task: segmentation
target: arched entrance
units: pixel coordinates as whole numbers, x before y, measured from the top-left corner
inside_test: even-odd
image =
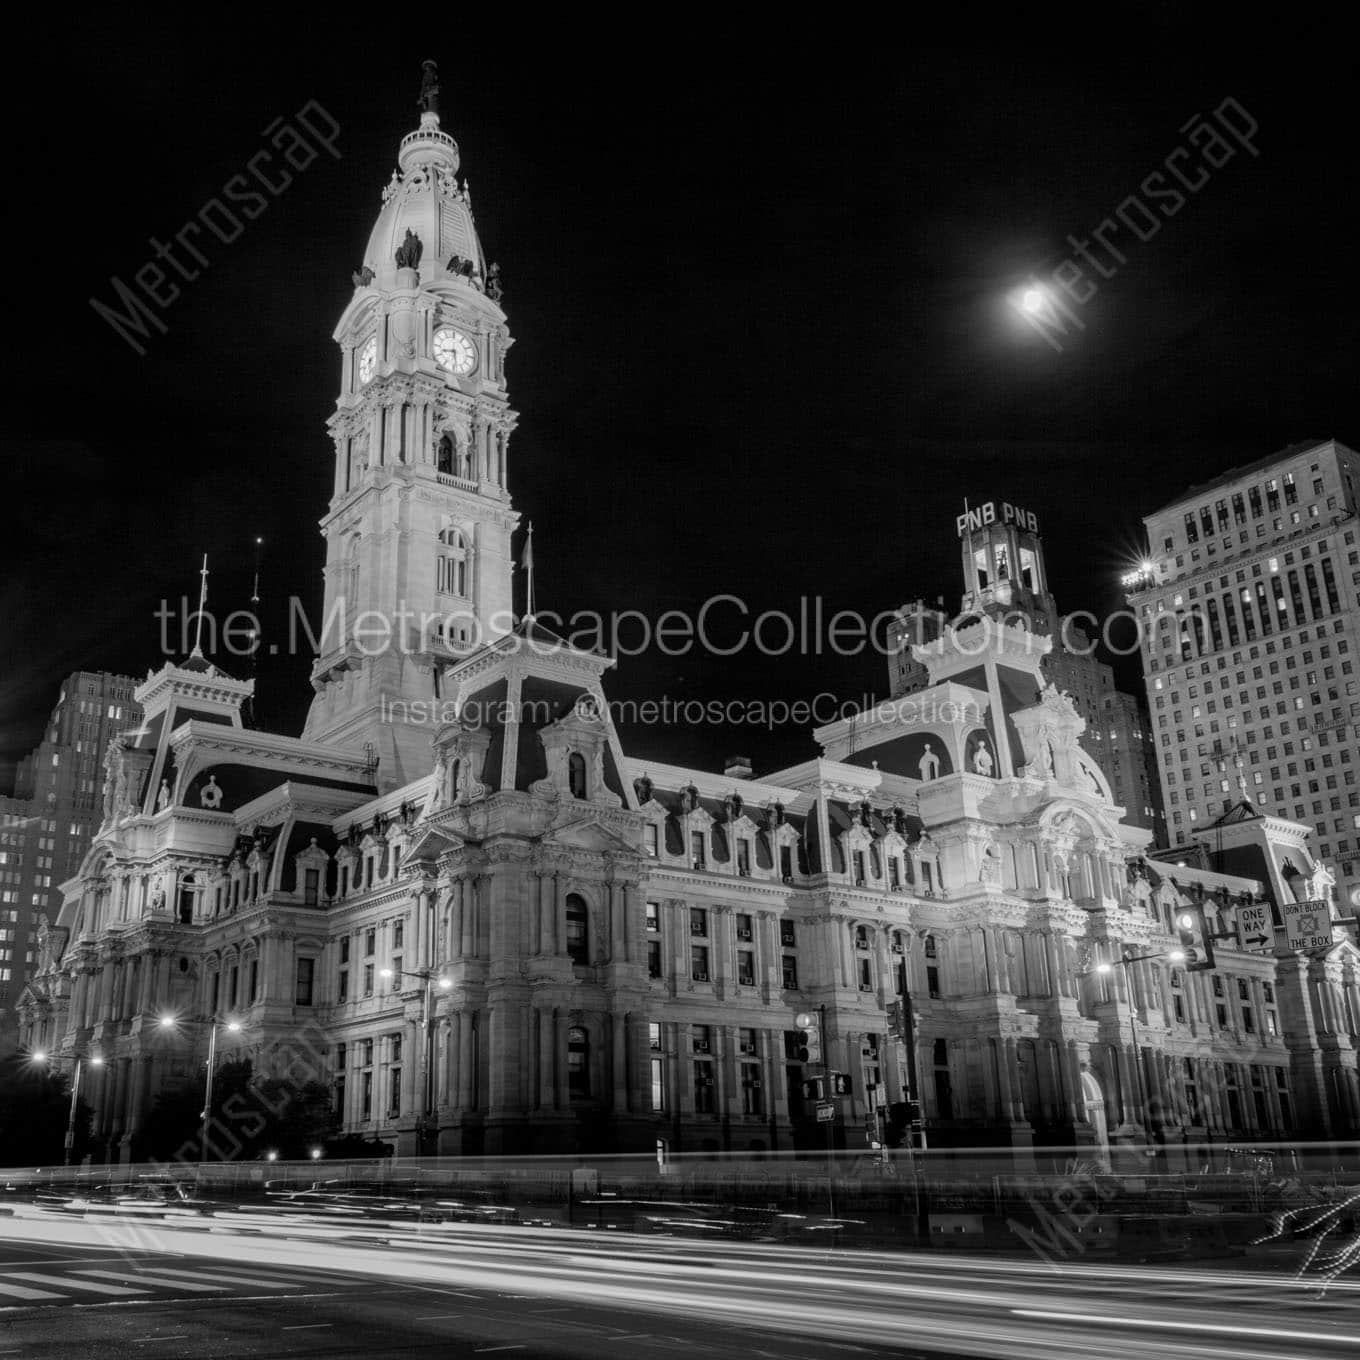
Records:
[[[1094,1147],[1101,1161],[1108,1166],[1109,1134],[1104,1093],[1098,1080],[1089,1070],[1081,1070],[1082,1095],[1088,1123],[1092,1131]]]

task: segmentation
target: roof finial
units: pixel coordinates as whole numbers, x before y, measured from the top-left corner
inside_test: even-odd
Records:
[[[426,59],[422,64],[422,83],[418,106],[424,114],[433,114],[435,122],[438,122],[439,103],[438,99],[439,91],[437,64],[433,59]]]
[[[531,520],[527,528],[527,534],[520,561],[520,565],[526,575],[526,591],[525,620],[531,620],[534,616],[534,563],[532,538],[533,528]]]
[[[196,618],[195,644],[190,656],[202,659],[203,655],[201,648],[201,634],[207,596],[208,570],[208,558],[205,552],[200,573],[201,581],[199,603]]]

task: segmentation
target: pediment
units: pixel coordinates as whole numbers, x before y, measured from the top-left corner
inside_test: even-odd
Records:
[[[446,825],[433,825],[427,822],[415,834],[400,861],[403,868],[416,864],[437,862],[443,855],[463,848],[467,841],[452,828]]]
[[[574,849],[605,853],[637,853],[639,848],[613,829],[592,816],[556,827],[543,837],[543,843]]]

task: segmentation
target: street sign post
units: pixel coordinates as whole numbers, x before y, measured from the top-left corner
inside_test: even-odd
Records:
[[[1282,910],[1289,948],[1293,950],[1306,950],[1331,946],[1333,941],[1330,904],[1324,900],[1283,903]]]
[[[816,1118],[817,1122],[830,1122],[834,1120],[835,1114],[835,1107],[833,1103],[829,1102],[819,1102],[816,1107]]]
[[[1236,917],[1237,940],[1239,948],[1245,951],[1259,951],[1273,947],[1275,935],[1268,902],[1238,906]]]

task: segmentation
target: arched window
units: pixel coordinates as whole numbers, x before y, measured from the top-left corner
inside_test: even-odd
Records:
[[[566,933],[567,951],[574,964],[585,965],[589,963],[588,942],[588,911],[584,901],[578,894],[568,894],[566,901]]]
[[[586,763],[584,757],[578,752],[572,752],[569,757],[568,764],[568,774],[569,790],[572,796],[579,799],[587,798]]]
[[[468,593],[468,555],[466,542],[461,532],[453,526],[446,526],[439,534],[440,552],[437,569],[437,589],[443,593],[466,597]]]
[[[181,924],[192,924],[197,893],[194,874],[185,874],[181,881],[178,898],[178,919]]]
[[[590,1094],[589,1049],[589,1039],[585,1029],[578,1027],[573,1027],[568,1030],[568,1084],[570,1098],[588,1098]]]
[[[451,434],[445,433],[439,440],[437,452],[437,471],[442,474],[453,475],[456,455],[456,444]]]

